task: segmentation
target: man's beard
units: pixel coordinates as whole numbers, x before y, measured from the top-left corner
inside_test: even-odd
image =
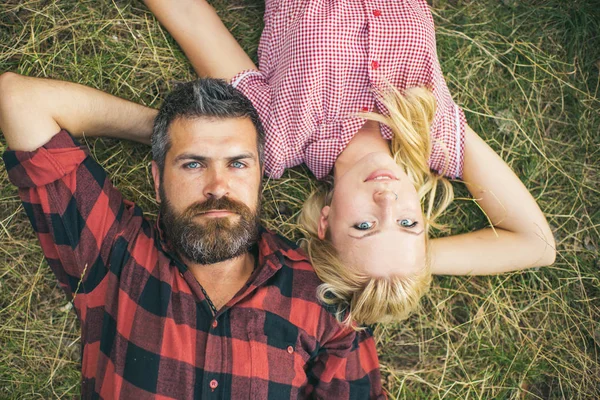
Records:
[[[247,252],[251,246],[257,242],[260,223],[258,212],[260,208],[260,193],[257,202],[257,206],[254,212],[244,204],[224,197],[218,199],[210,198],[202,203],[194,203],[181,213],[175,211],[166,197],[161,184],[161,204],[160,208],[161,220],[166,236],[177,254],[193,262],[201,264],[213,264],[237,257]],[[226,210],[240,215],[220,218],[205,218],[201,223],[194,220],[199,214],[211,210]],[[236,223],[230,220],[237,217]]]

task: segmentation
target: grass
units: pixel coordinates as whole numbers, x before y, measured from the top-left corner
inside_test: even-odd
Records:
[[[593,399],[600,398],[600,258],[598,254],[600,217],[600,8],[595,1],[526,0],[479,1],[433,0],[440,60],[454,99],[465,109],[469,122],[515,170],[546,212],[555,234],[559,255],[553,267],[488,277],[437,277],[419,312],[405,322],[379,327],[376,332],[385,386],[391,398],[406,399]],[[182,52],[141,3],[128,1],[6,0],[0,6],[0,70],[80,82],[150,106],[157,106],[174,81],[188,80],[195,76]],[[77,321],[43,258],[16,194],[2,168],[0,178],[0,399],[75,398],[79,392],[79,333]],[[152,218],[157,213],[152,194],[148,147],[101,139],[87,142],[123,194],[141,205]],[[288,171],[281,180],[266,182],[264,212],[266,225],[294,239],[300,238],[294,220],[313,183],[304,167]],[[247,51],[255,57],[264,6],[261,0],[216,0],[212,3]],[[454,234],[486,225],[486,220],[469,201],[457,201],[444,218]],[[459,198],[467,194],[457,183]]]

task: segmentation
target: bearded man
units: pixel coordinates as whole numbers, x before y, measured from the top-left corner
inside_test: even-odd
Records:
[[[23,204],[49,264],[76,309],[82,328],[82,398],[154,398],[158,399],[233,398],[269,399],[306,397],[346,399],[383,397],[375,345],[369,330],[345,329],[315,296],[320,283],[304,254],[293,244],[259,226],[263,136],[258,117],[248,100],[225,82],[205,79],[180,85],[167,96],[158,114],[153,110],[80,85],[4,73],[0,78],[0,126],[10,149],[3,156],[10,179],[18,188]],[[152,129],[152,170],[160,213],[156,226],[146,219],[139,207],[121,197],[102,168],[71,135],[146,136]]]

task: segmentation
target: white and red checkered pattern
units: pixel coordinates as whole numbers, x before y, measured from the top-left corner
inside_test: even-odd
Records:
[[[462,176],[465,119],[463,112],[453,101],[443,77],[437,56],[433,19],[426,0],[266,0],[265,25],[259,47],[259,70],[241,71],[231,82],[250,99],[258,111],[266,131],[266,172],[270,176],[278,179],[286,168],[305,163],[319,179],[331,172],[336,159],[364,123],[364,119],[355,116],[357,112],[379,110],[384,113],[388,111],[374,94],[374,89],[384,89],[386,81],[402,90],[413,87],[428,87],[437,99],[437,108],[431,131],[434,143],[430,160],[430,168],[451,177]],[[382,125],[382,136],[391,139],[391,130]]]

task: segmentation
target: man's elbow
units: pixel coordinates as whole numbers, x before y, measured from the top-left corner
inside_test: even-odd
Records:
[[[19,82],[22,78],[22,76],[16,73],[10,72],[5,72],[0,75],[0,104],[2,104],[10,100],[10,99],[15,92],[19,84]]]
[[[11,72],[5,72],[0,75],[0,123],[2,118],[2,117],[9,113],[11,105],[15,102],[19,93],[19,86],[21,86],[23,77],[21,75]]]
[[[0,88],[4,88],[5,86],[6,85],[15,80],[20,78],[22,76],[18,74],[13,72],[7,71],[0,74]]]

